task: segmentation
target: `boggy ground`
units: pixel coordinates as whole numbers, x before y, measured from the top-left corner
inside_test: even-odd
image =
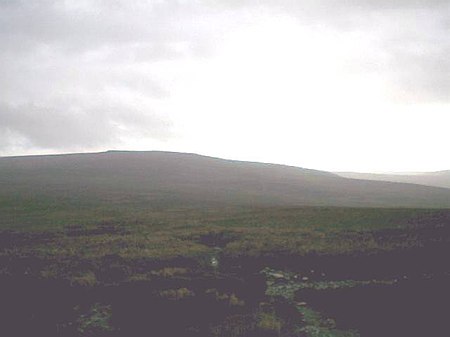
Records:
[[[168,214],[166,220],[156,218],[142,222],[102,221],[94,225],[73,225],[51,229],[13,230],[9,228],[0,232],[0,335],[15,336],[205,336],[242,337],[265,336],[398,336],[418,336],[427,329],[437,336],[447,335],[443,304],[447,302],[448,265],[446,258],[450,252],[450,210],[307,209],[303,208],[202,213],[197,217],[189,213]],[[267,273],[267,266],[278,271]]]
[[[60,282],[27,278],[4,278],[1,282],[2,301],[0,307],[2,336],[146,336],[150,335],[167,336],[211,336],[213,328],[220,329],[221,322],[230,317],[251,315],[258,307],[258,301],[264,296],[264,287],[255,279],[245,283],[241,280],[206,276],[201,279],[177,280],[173,279],[169,282],[136,282],[110,286],[75,286]],[[223,335],[216,332],[217,337]]]
[[[307,289],[299,290],[296,294],[296,299],[306,302],[309,307],[319,312],[326,317],[331,317],[335,320],[337,328],[344,330],[357,330],[361,336],[375,337],[380,336],[445,336],[450,332],[448,306],[450,299],[449,285],[450,281],[450,276],[441,274],[420,278],[404,279],[391,283],[375,283],[361,284],[350,287],[316,290]]]

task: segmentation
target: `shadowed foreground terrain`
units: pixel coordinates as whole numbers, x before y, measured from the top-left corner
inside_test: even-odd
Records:
[[[40,336],[115,337],[138,336],[246,337],[401,336],[446,336],[449,332],[446,306],[450,301],[448,288],[450,271],[447,257],[450,253],[450,190],[416,185],[372,182],[342,178],[329,173],[277,165],[237,162],[186,154],[109,152],[98,154],[14,158],[0,158],[0,336]],[[380,206],[415,206],[419,208],[380,208]]]
[[[236,336],[423,336],[424,331],[448,331],[445,306],[449,299],[448,285],[450,269],[446,257],[450,252],[450,210],[319,208],[299,208],[265,208],[249,210],[192,210],[156,213],[145,222],[102,222],[91,225],[66,225],[58,229],[23,231],[7,229],[0,232],[0,288],[1,296],[0,311],[2,335],[15,336],[41,335],[52,336]]]

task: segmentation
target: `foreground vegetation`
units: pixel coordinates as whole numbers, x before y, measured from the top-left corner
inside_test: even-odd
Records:
[[[150,332],[168,336],[182,333],[187,336],[356,336],[358,332],[338,330],[333,320],[294,300],[297,291],[343,289],[392,283],[402,277],[448,271],[441,255],[448,253],[450,234],[450,210],[333,208],[305,207],[301,208],[216,209],[194,209],[132,212],[98,215],[85,223],[81,221],[62,224],[67,217],[63,212],[57,221],[36,222],[31,225],[16,226],[3,217],[0,235],[1,285],[4,300],[1,307],[3,326],[11,337],[30,332],[18,329],[25,326],[51,336],[102,336],[145,335]],[[267,267],[277,268],[285,272],[267,273]]]
[[[423,246],[427,230],[438,230],[449,222],[450,211],[442,210],[378,209],[316,208],[297,208],[273,209],[179,210],[138,214],[134,214],[134,218],[119,217],[115,219],[108,217],[84,224],[70,223],[63,226],[51,224],[15,227],[4,223],[0,234],[1,246],[1,256],[11,258],[34,258],[41,262],[29,266],[31,273],[45,277],[65,278],[69,280],[79,279],[82,272],[93,282],[107,283],[95,269],[106,260],[112,260],[123,267],[122,278],[113,281],[122,281],[129,277],[137,277],[133,268],[143,262],[158,264],[179,260],[200,267],[209,265],[211,258],[220,252],[221,259],[225,261],[237,258],[255,258],[288,257],[292,258],[316,255],[374,254],[401,249],[416,248]],[[85,266],[80,270],[75,267],[80,264]],[[61,267],[70,264],[71,268]]]

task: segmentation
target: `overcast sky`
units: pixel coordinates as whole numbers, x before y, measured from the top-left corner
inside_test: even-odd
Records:
[[[0,0],[0,156],[12,155],[101,151],[110,149],[182,151],[236,159],[279,163],[325,170],[382,171],[428,171],[450,169],[450,0],[353,0],[167,1],[150,1],[78,0],[66,1]]]

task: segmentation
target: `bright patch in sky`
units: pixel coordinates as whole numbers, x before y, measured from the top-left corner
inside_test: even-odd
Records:
[[[353,64],[353,62],[370,62],[371,55],[363,55],[368,50],[381,54],[365,36],[340,35],[322,28],[314,29],[302,26],[299,22],[288,17],[264,17],[258,22],[227,35],[214,56],[208,60],[188,59],[181,62],[169,62],[159,69],[159,76],[173,72],[171,98],[166,108],[174,123],[174,131],[180,138],[167,144],[171,150],[194,152],[235,159],[274,162],[331,170],[377,171],[390,170],[407,171],[411,169],[432,170],[440,168],[426,162],[440,151],[438,144],[448,141],[447,129],[450,116],[446,111],[449,105],[397,103],[391,95],[389,81],[376,71],[376,64]],[[373,62],[382,62],[382,56]],[[138,148],[147,149],[147,144]]]
[[[181,151],[234,159],[270,162],[327,170],[346,171],[428,171],[450,169],[450,156],[446,155],[450,139],[450,60],[450,34],[448,25],[450,6],[441,1],[429,1],[427,5],[365,1],[349,2],[338,6],[331,0],[306,1],[301,3],[265,0],[258,4],[139,1],[132,5],[125,1],[106,2],[88,1],[44,2],[38,9],[27,2],[0,4],[0,41],[3,47],[0,53],[0,155],[102,151],[110,149]]]

